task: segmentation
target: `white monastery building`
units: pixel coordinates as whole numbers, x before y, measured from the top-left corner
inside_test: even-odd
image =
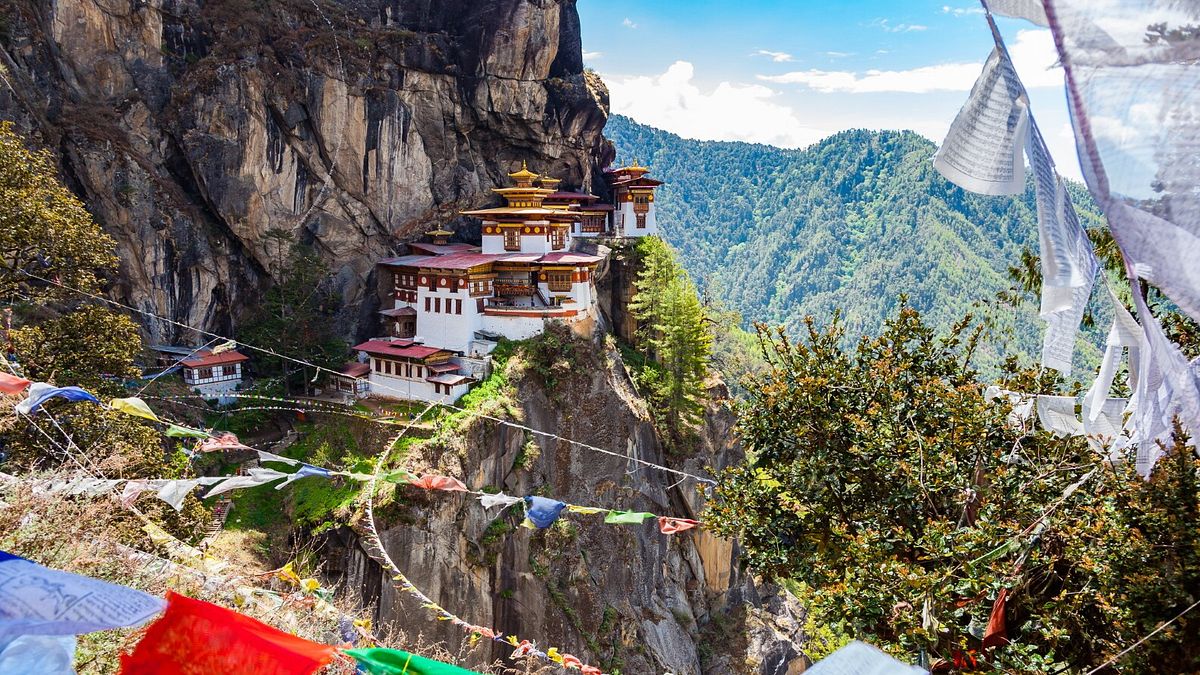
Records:
[[[388,296],[383,314],[389,337],[373,339],[353,347],[370,366],[368,377],[372,396],[452,402],[460,398],[487,368],[481,366],[499,338],[526,339],[542,333],[548,320],[562,321],[581,334],[591,334],[597,314],[593,276],[603,257],[571,250],[579,237],[640,237],[658,233],[654,217],[653,190],[662,183],[644,176],[650,170],[637,164],[605,173],[618,206],[597,204],[598,198],[587,193],[558,191],[558,180],[539,176],[525,168],[510,174],[515,186],[494,189],[506,202],[501,206],[463,212],[482,220],[481,246],[447,242],[453,233],[443,230],[429,231],[430,243],[409,243],[409,255],[380,261]]]
[[[242,364],[250,359],[234,349],[217,353],[207,350],[202,350],[180,362],[183,378],[186,385],[205,398],[216,399],[221,403],[228,403],[235,399],[229,395],[236,392],[242,384],[243,379]]]

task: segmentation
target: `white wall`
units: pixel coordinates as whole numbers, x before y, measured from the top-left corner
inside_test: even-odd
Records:
[[[456,292],[445,289],[430,291],[426,286],[418,290],[416,336],[421,338],[427,346],[443,348],[449,350],[466,352],[476,330],[481,329],[481,318],[477,308],[477,298],[470,297],[468,288],[461,288]],[[462,314],[455,314],[453,310],[455,300],[462,301]],[[435,298],[440,298],[442,311],[438,312],[433,311]],[[426,298],[430,299],[430,312],[425,311]],[[451,304],[450,311],[446,311],[448,300]]]
[[[623,201],[618,203],[618,210],[614,212],[617,218],[617,224],[623,216],[623,237],[638,237],[658,234],[656,220],[654,201],[649,202],[645,220],[646,226],[641,229],[637,228],[637,219],[634,209],[634,203],[630,201]],[[620,232],[621,226],[614,224],[615,228]]]
[[[500,316],[486,316],[482,317],[484,330],[494,332],[512,340],[522,340],[541,334],[544,329],[544,319],[540,317]]]
[[[509,251],[505,249],[503,234],[481,234],[481,253],[487,254],[520,253],[537,253],[542,254],[553,252],[552,243],[546,232],[550,221],[526,221],[525,225],[531,227],[539,227],[542,231],[538,233],[520,234],[520,251]],[[485,221],[484,228],[496,225],[492,222]],[[571,230],[568,228],[567,239],[569,240]]]
[[[453,403],[469,390],[469,384],[452,386],[450,395],[436,393],[434,384],[421,379],[414,380],[392,377],[372,371],[369,376],[371,395],[375,397],[399,400],[417,400],[430,402],[434,401],[446,403]]]

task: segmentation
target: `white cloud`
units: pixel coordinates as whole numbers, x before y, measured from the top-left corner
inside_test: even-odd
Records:
[[[787,147],[803,147],[825,136],[828,132],[807,127],[799,119],[794,110],[773,100],[778,94],[768,87],[757,84],[722,82],[710,91],[702,91],[694,82],[694,66],[687,61],[676,61],[662,75],[624,77],[604,76],[610,91],[613,112],[626,115],[639,121],[689,138],[755,142]]]
[[[758,75],[760,80],[784,84],[801,84],[821,93],[874,93],[885,92],[926,93],[936,91],[950,91],[969,90],[980,73],[981,65],[976,63],[960,63],[935,65],[900,71],[868,70],[861,74],[850,71],[831,71],[819,70],[795,71],[778,75]]]
[[[1028,89],[1043,87],[1064,87],[1064,73],[1058,63],[1058,53],[1049,30],[1041,29],[1019,30],[1014,42],[1009,45],[1009,52],[1015,67],[1022,81]]]
[[[969,91],[981,72],[982,64],[975,62],[930,65],[904,70],[868,70],[863,72],[819,70],[794,71],[777,75],[759,75],[757,79],[780,84],[800,84],[820,93],[874,93],[889,92],[922,94],[937,91]],[[1038,29],[1020,31],[1009,50],[1015,67],[1027,88],[1061,87],[1064,81],[1061,68],[1056,67],[1057,53],[1050,32]]]
[[[789,62],[793,60],[793,56],[788,53],[780,51],[774,51],[762,49],[758,49],[753,55],[770,57],[773,62]]]
[[[604,52],[596,51],[583,51],[582,56],[583,60],[588,61],[593,61],[602,57]]]
[[[622,23],[622,25],[628,28],[633,29],[638,28],[638,24],[632,21],[630,18],[626,17]]]
[[[891,24],[889,20],[885,18],[880,18],[871,22],[869,25],[883,30],[890,33],[898,33],[920,31],[924,31],[928,29],[926,25],[905,23]]]
[[[844,58],[849,57],[855,54],[850,52],[832,51],[826,51],[822,53],[827,57],[834,58]]]
[[[980,7],[954,7],[947,5],[943,5],[942,10],[943,14],[951,14],[956,17],[961,17],[971,15],[983,14],[984,10]]]

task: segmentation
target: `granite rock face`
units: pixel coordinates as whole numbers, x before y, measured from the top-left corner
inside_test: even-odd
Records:
[[[738,569],[736,545],[699,530],[664,536],[652,520],[640,525],[606,525],[601,515],[564,514],[546,531],[522,528],[522,508],[484,510],[476,498],[458,493],[406,493],[399,504],[382,511],[379,520],[382,542],[399,568],[425,593],[469,622],[536,641],[542,649],[554,646],[608,672],[689,675],[791,675],[804,669],[798,641],[802,622],[794,599],[778,588],[760,585]],[[638,395],[610,338],[602,337],[563,356],[552,388],[534,368],[509,368],[516,394],[508,401],[488,404],[487,415],[520,420],[526,426],[596,445],[612,455],[536,435],[479,417],[467,417],[457,430],[409,455],[405,468],[459,477],[470,486],[516,495],[543,494],[571,503],[699,518],[706,494],[695,481],[630,461],[635,458],[697,474],[741,460],[741,450],[732,433],[733,414],[724,403],[710,403],[699,437],[684,456],[668,455],[659,443],[644,400]],[[324,558],[346,588],[361,589],[368,604],[377,608],[376,623],[456,647],[465,642],[461,629],[434,618],[409,596],[394,589],[390,578],[370,559],[354,535],[344,530]],[[505,657],[512,648],[485,646],[473,665]],[[723,384],[714,380],[710,393],[716,402],[726,393]]]
[[[455,225],[457,211],[486,204],[522,160],[571,184],[603,189],[597,172],[613,155],[601,133],[608,113],[607,92],[599,78],[582,68],[578,13],[571,0],[12,0],[0,24],[0,58],[13,88],[0,87],[0,119],[16,120],[18,129],[57,154],[69,183],[118,242],[121,262],[116,298],[182,323],[228,332],[252,312],[263,290],[272,283],[275,242],[265,233],[278,228],[315,247],[330,267],[344,304],[340,324],[352,339],[374,328],[373,262],[433,226]],[[154,342],[191,338],[166,322],[149,322],[146,329]]]

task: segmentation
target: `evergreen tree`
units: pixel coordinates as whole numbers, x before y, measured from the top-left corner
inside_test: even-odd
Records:
[[[271,344],[280,353],[324,367],[334,367],[346,358],[346,346],[334,333],[332,319],[339,305],[337,296],[330,291],[327,283],[329,276],[328,268],[312,248],[292,241],[291,236],[279,230],[273,230],[267,235],[275,241],[278,256],[274,271],[276,283],[265,295],[261,312],[239,331],[239,337],[250,344]],[[282,375],[288,392],[302,390],[308,378],[316,374],[294,369],[285,358],[281,360],[277,371],[269,361],[260,366],[260,372]]]
[[[638,242],[637,250],[641,268],[629,310],[639,322],[637,341],[639,348],[660,367],[647,374],[643,381],[651,390],[649,394],[659,413],[668,421],[678,420],[686,424],[695,424],[702,408],[704,384],[713,339],[706,325],[705,313],[694,283],[676,260],[673,252],[664,241],[656,237],[645,237]]]

